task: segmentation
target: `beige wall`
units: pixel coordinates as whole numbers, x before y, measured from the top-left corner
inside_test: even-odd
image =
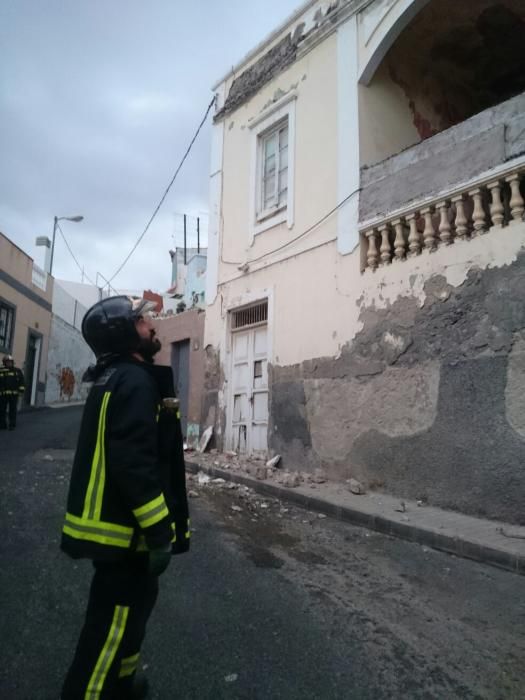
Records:
[[[220,209],[218,296],[208,307],[204,342],[222,350],[223,358],[228,347],[226,320],[229,309],[269,295],[272,326],[270,330],[272,360],[279,364],[292,364],[309,358],[334,355],[359,331],[358,319],[362,307],[371,304],[381,305],[404,294],[419,294],[423,278],[438,274],[463,280],[474,261],[482,267],[504,264],[523,244],[519,226],[503,241],[493,244],[489,239],[455,245],[453,265],[449,249],[368,275],[360,275],[362,251],[358,248],[348,255],[337,254],[337,216],[332,216],[299,240],[279,250],[321,218],[337,204],[339,159],[345,158],[358,160],[358,152],[342,153],[338,151],[339,96],[341,68],[338,64],[338,37],[335,31],[306,53],[224,120],[222,159],[223,182]],[[294,194],[295,221],[291,229],[283,223],[250,238],[250,194],[254,136],[249,124],[271,108],[275,95],[287,95],[293,90],[296,94],[295,187]],[[355,85],[359,90],[361,157],[367,161],[377,160],[420,140],[405,94],[392,79],[386,62],[372,75],[369,87]],[[396,23],[407,23],[417,10],[426,7],[432,18],[436,7],[417,0],[376,0],[359,16],[357,43],[361,72]],[[250,268],[246,273],[237,269],[246,262]],[[231,83],[230,77],[224,85],[226,97]]]
[[[425,254],[361,275],[363,249],[359,246],[343,256],[338,250],[341,218],[333,214],[313,230],[307,230],[335,207],[340,199],[340,162],[346,158],[358,171],[361,163],[382,159],[421,140],[404,92],[393,80],[386,64],[370,76],[369,87],[355,83],[355,99],[359,101],[359,124],[349,123],[356,150],[341,150],[341,125],[349,122],[340,101],[341,88],[346,78],[338,30],[311,48],[214,128],[218,136],[211,175],[222,172],[222,188],[213,186],[210,210],[219,212],[217,296],[209,293],[204,340],[219,356],[218,409],[225,410],[230,368],[228,314],[231,309],[268,297],[268,358],[271,365],[285,367],[320,358],[337,358],[349,348],[361,329],[369,309],[388,309],[400,298],[414,299],[421,308],[426,302],[425,282],[438,274],[455,289],[465,282],[470,270],[496,268],[511,264],[525,245],[525,224],[515,224],[500,235],[494,233],[468,241],[457,241],[453,247],[442,247],[431,255]],[[296,115],[294,221],[292,229],[285,222],[250,238],[250,201],[252,185],[253,133],[249,125],[270,109],[276,96],[285,97],[295,90]],[[426,4],[404,0],[379,0],[370,7],[367,23],[357,22],[360,72],[372,58],[373,51],[405,11]],[[231,83],[230,78],[222,87],[226,96]]]
[[[301,252],[334,240],[337,234],[335,217],[280,253],[257,259],[270,253],[306,230],[337,204],[337,110],[333,108],[337,100],[336,39],[334,35],[316,49],[283,73],[234,114],[225,120],[223,169],[224,177],[221,240],[223,244],[219,262],[219,290],[231,296],[224,286],[232,282],[231,295],[235,296],[246,291],[245,276],[236,268],[247,261],[253,273],[258,269],[257,280],[264,285],[264,280],[274,280],[277,270],[276,262],[290,260],[286,265],[286,270],[297,270],[297,264],[290,259]],[[295,214],[292,228],[283,223],[256,235],[250,241],[250,190],[254,133],[249,128],[251,120],[265,113],[264,107],[268,105],[278,90],[287,93],[294,89],[296,96],[295,186],[294,190]],[[206,341],[216,345],[220,340],[222,321],[213,311],[220,306],[220,300],[212,309],[212,317],[206,320]],[[304,279],[305,284],[315,287],[319,271],[312,270],[312,277]]]
[[[341,256],[337,253],[335,241],[280,264],[236,280],[222,287],[220,298],[207,310],[206,341],[216,346],[228,347],[224,338],[228,310],[256,298],[270,297],[270,316],[272,344],[270,361],[281,366],[291,365],[319,357],[337,357],[344,347],[362,329],[361,314],[367,308],[386,309],[400,297],[415,298],[421,307],[426,303],[425,284],[431,276],[440,275],[453,287],[458,287],[466,281],[469,270],[502,267],[515,261],[520,250],[525,247],[525,224],[511,226],[500,236],[492,235],[455,243],[453,249],[444,246],[431,255],[424,255],[365,274],[359,272],[359,250],[348,256]]]
[[[413,115],[409,108],[407,97],[399,86],[395,84],[389,74],[388,66],[385,62],[378,69],[369,86],[359,85],[360,145],[360,163],[363,167],[377,163],[394,154],[410,146],[420,142],[421,138],[413,122]]]
[[[315,51],[316,60],[311,59],[312,54],[297,62],[225,121],[224,156],[223,164],[224,182],[222,202],[223,234],[224,246],[221,257],[219,275],[220,280],[229,278],[239,264],[250,261],[273,250],[307,228],[336,204],[336,190],[337,112],[333,107],[336,100],[336,37],[331,37]],[[250,242],[250,186],[252,179],[252,141],[256,138],[249,126],[252,120],[265,114],[265,106],[271,104],[276,91],[288,92],[296,90],[296,119],[295,202],[300,203],[295,209],[294,225],[290,230],[285,222],[257,235]],[[334,235],[334,228],[327,233],[326,229],[313,233],[300,247],[304,248]],[[227,265],[222,261],[234,261]]]
[[[0,233],[0,298],[16,307],[14,340],[11,352],[18,367],[25,369],[24,365],[26,357],[28,335],[30,331],[42,335],[42,345],[40,358],[38,379],[41,384],[45,384],[46,380],[47,357],[51,319],[51,304],[53,284],[53,279],[48,276],[46,292],[32,284],[32,272],[33,260],[6,237]]]

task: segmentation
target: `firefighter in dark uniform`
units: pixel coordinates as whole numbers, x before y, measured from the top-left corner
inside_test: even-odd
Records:
[[[102,300],[88,310],[82,322],[82,335],[97,356],[97,364],[90,372],[89,380],[93,382],[84,410],[72,472],[61,547],[72,558],[91,558],[95,569],[84,624],[72,664],[66,677],[61,696],[63,700],[129,700],[147,697],[147,681],[135,676],[146,625],[157,598],[159,576],[167,568],[172,555],[189,550],[189,525],[182,436],[171,368],[153,365],[153,356],[161,347],[147,313],[152,303],[141,301],[137,306],[124,295]]]
[[[5,429],[14,430],[16,426],[18,400],[20,396],[24,394],[25,388],[25,383],[24,376],[21,370],[15,366],[13,358],[10,354],[3,357],[3,367],[0,368],[0,429]],[[6,423],[6,411],[8,414],[8,423]]]

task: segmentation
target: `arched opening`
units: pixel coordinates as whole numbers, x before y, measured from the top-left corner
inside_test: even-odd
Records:
[[[525,91],[525,3],[521,0],[431,0],[412,20],[390,47],[368,85],[359,85],[361,166],[370,166]]]

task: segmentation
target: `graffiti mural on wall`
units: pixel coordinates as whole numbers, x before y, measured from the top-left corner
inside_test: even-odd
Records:
[[[73,394],[75,390],[75,377],[73,371],[69,367],[65,367],[60,370],[59,377],[60,397],[70,399]]]

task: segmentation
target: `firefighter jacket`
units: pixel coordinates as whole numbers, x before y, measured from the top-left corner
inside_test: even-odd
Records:
[[[189,525],[182,435],[178,411],[164,407],[163,399],[174,395],[171,368],[147,364],[130,359],[118,359],[102,370],[91,388],[83,415],[71,477],[61,548],[72,557],[111,561],[122,559],[135,552],[142,552],[172,544],[172,553],[186,552],[189,547]]]
[[[15,395],[17,396],[23,394],[25,390],[25,380],[22,371],[18,368],[14,367],[10,368],[5,366],[0,368],[0,396],[11,396]]]

